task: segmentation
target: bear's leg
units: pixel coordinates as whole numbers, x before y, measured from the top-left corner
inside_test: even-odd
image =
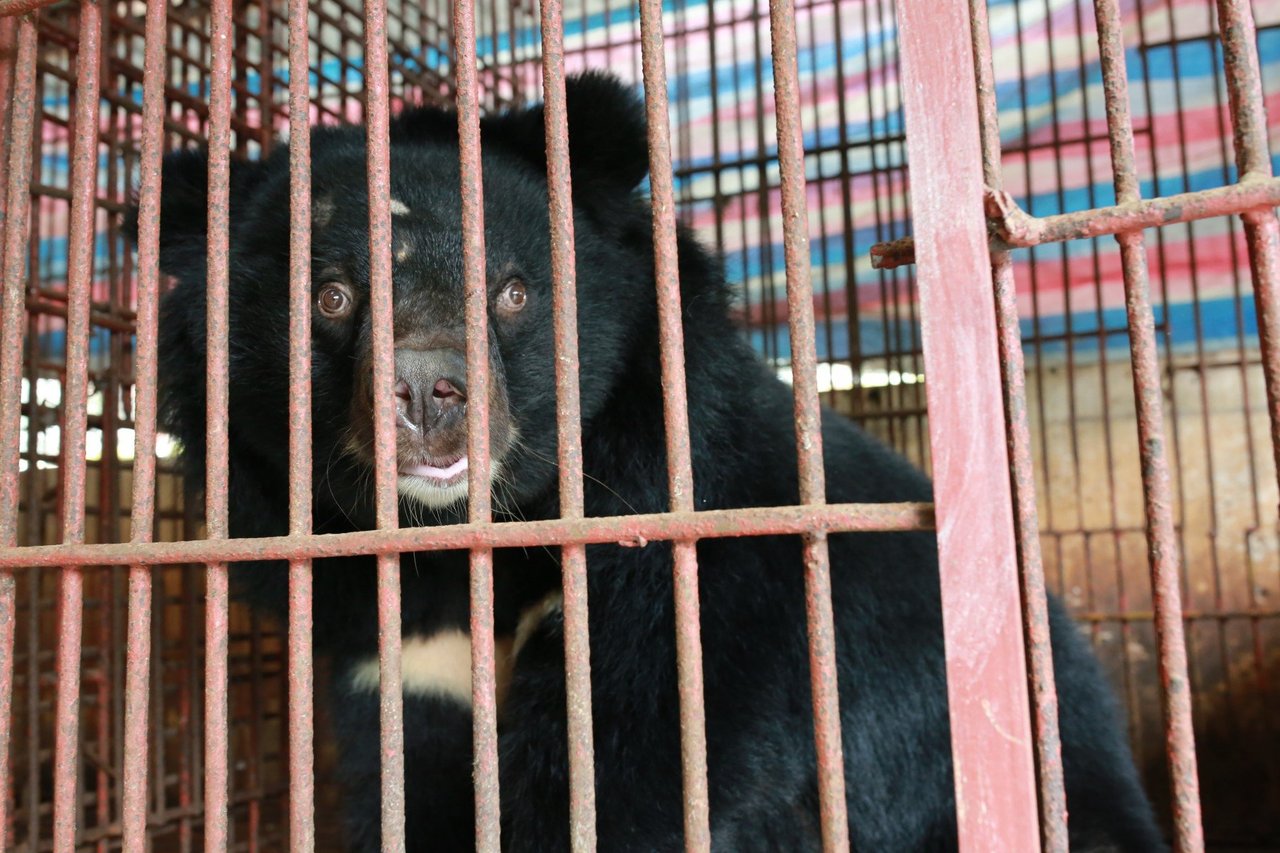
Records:
[[[1151,807],[1143,791],[1121,723],[1122,715],[1105,677],[1081,633],[1057,599],[1050,599],[1050,622],[1056,685],[1059,693],[1059,720],[1072,850],[1114,849],[1126,853],[1158,853],[1169,849],[1162,838]]]
[[[650,631],[597,631],[592,638],[592,702],[597,848],[603,853],[659,853],[685,850],[679,711],[674,673],[674,633],[660,623]],[[713,848],[754,853],[776,850],[801,853],[821,848],[816,832],[816,798],[804,744],[810,722],[788,716],[763,725],[738,726],[724,708],[751,703],[761,692],[734,681],[733,697],[707,685],[708,752]],[[560,853],[570,848],[569,764],[562,620],[558,612],[550,614],[522,647],[502,713],[500,748],[503,850],[507,853]],[[713,648],[708,644],[708,671],[720,665]]]
[[[406,851],[448,853],[474,850],[474,800],[471,769],[472,717],[469,706],[455,697],[410,694],[404,697],[404,740]],[[333,713],[339,748],[347,848],[354,853],[378,853],[381,849],[381,810],[379,697],[376,690],[350,688],[350,677],[340,677],[334,693]]]

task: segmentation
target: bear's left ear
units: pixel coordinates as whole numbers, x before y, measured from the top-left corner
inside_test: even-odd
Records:
[[[178,276],[204,268],[207,240],[208,192],[208,158],[205,150],[183,149],[167,153],[162,162],[160,226],[160,267],[167,274]],[[263,162],[233,159],[231,164],[230,187],[232,215],[247,202],[266,174],[267,168]],[[127,237],[136,245],[139,231],[139,213],[136,196],[124,212],[123,229]]]

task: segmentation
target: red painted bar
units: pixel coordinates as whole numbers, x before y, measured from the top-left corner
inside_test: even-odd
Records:
[[[1138,426],[1147,535],[1166,732],[1166,743],[1172,780],[1175,841],[1179,853],[1200,853],[1204,846],[1179,578],[1180,557],[1173,516],[1173,497],[1164,442],[1163,392],[1143,237],[1140,231],[1118,233],[1124,279]],[[1128,91],[1122,24],[1117,0],[1094,0],[1116,199],[1122,203],[1136,201],[1140,195]]]
[[[34,130],[37,30],[35,16],[26,16],[17,21],[11,82],[12,104],[8,119],[6,214],[3,219],[3,297],[0,301],[0,423],[0,471],[12,472],[11,476],[0,477],[0,546],[11,549],[16,545],[20,497],[19,470],[23,348],[25,268],[30,209],[30,183]],[[10,829],[10,760],[16,620],[16,586],[11,566],[0,572],[0,837]]]
[[[489,372],[487,316],[488,306],[484,238],[484,217],[474,5],[470,0],[454,0],[453,13],[458,116],[466,339],[469,521],[475,525],[490,522]],[[494,644],[492,550],[474,547],[470,560],[470,619],[476,839],[476,850],[497,853],[500,849],[500,815],[497,740],[496,665]]]
[[[675,512],[692,512],[694,499],[688,422],[671,148],[661,0],[642,0],[640,7],[642,60],[650,157],[650,178],[658,304],[661,366],[671,508]],[[680,704],[686,850],[709,851],[710,837],[705,718],[696,552],[694,540],[673,541],[678,677]]]
[[[377,528],[388,530],[398,527],[396,440],[394,421],[394,353],[390,194],[389,89],[385,0],[365,2],[365,68],[370,271],[370,304],[372,336],[376,511]],[[382,846],[385,853],[404,853],[405,818],[401,657],[401,602],[399,554],[389,553],[378,556],[378,583],[380,695]]]
[[[233,28],[232,0],[215,0],[211,5],[211,66],[208,135],[209,144],[207,274],[207,410],[206,523],[208,539],[225,539],[228,535],[228,334],[231,71]],[[229,594],[226,563],[212,562],[207,565],[205,605],[205,662],[204,779],[205,817],[204,844],[206,853],[222,853],[228,849],[228,769],[229,751],[228,726],[228,624]]]
[[[562,0],[545,0],[541,3],[543,56],[544,116],[546,128],[556,360],[558,452],[561,518],[582,519],[584,510],[578,357],[576,281],[573,212],[564,65],[563,10]],[[561,547],[570,773],[570,811],[571,845],[575,853],[594,851],[596,844],[596,820],[586,561],[584,545],[576,544]]]
[[[1237,167],[1242,182],[1267,183],[1276,187],[1276,197],[1271,203],[1243,213],[1248,248],[1271,427],[1274,457],[1280,477],[1280,228],[1275,209],[1280,203],[1280,179],[1274,178],[1268,140],[1268,124],[1259,65],[1256,27],[1251,6],[1247,0],[1217,0],[1218,24],[1223,50]]]
[[[1027,410],[1024,361],[1015,282],[1009,250],[993,248],[991,255],[1010,473],[1022,604],[1030,678],[1038,787],[1041,849],[1045,853],[1067,853],[1069,846],[1064,774],[1061,755],[1056,684],[1053,666],[1047,598],[1041,550],[1032,449]],[[1002,182],[1000,137],[986,0],[970,0],[971,33],[975,64],[984,179],[989,188],[999,188]]]
[[[972,76],[957,69],[974,69],[969,17],[965,5],[897,0],[909,163],[922,165],[911,170],[911,197],[916,246],[934,474],[960,850],[1021,853],[1039,846],[1035,779],[1010,488],[986,224],[983,214],[980,127]],[[924,168],[924,164],[945,164],[946,168]]]
[[[792,506],[661,513],[523,522],[516,524],[471,525],[467,524],[315,535],[149,543],[145,544],[57,545],[0,548],[0,569],[42,567],[69,564],[118,565],[223,561],[227,562],[318,558],[395,552],[489,548],[517,548],[550,545],[612,543],[638,547],[653,541],[673,541],[710,538],[800,534],[807,532],[877,532],[927,530],[935,528],[932,503],[898,503],[894,504],[832,504],[821,506]]]
[[[788,305],[788,321],[791,343],[793,384],[800,499],[803,504],[820,505],[826,502],[822,451],[821,418],[817,384],[814,309],[810,266],[803,138],[800,110],[794,0],[775,0],[769,4]],[[841,734],[829,553],[826,535],[818,533],[804,536],[805,587],[821,825],[824,851],[849,849],[848,822]]]
[[[290,235],[290,382],[289,405],[290,443],[289,482],[291,535],[308,535],[312,530],[311,310],[311,219],[310,82],[308,74],[290,74],[289,89]],[[314,687],[312,633],[312,566],[310,560],[300,558],[289,563],[288,651],[289,849],[298,853],[311,853],[315,845],[314,725]],[[291,0],[288,8],[289,68],[309,68],[308,0]]]
[[[151,542],[155,517],[158,301],[160,284],[159,257],[159,226],[162,158],[165,143],[163,121],[166,114],[164,64],[167,42],[167,3],[154,3],[147,6],[145,25],[142,138],[139,168],[139,211],[134,428],[135,442],[131,508],[131,543]],[[135,563],[129,567],[122,808],[123,848],[128,851],[144,851],[146,844],[148,780],[148,710],[151,658],[152,579],[150,567]]]
[[[97,0],[85,0],[80,7],[70,187],[72,192],[69,220],[66,347],[66,370],[63,393],[64,417],[61,446],[62,484],[62,541],[71,545],[84,542],[86,487],[85,437],[87,428],[89,313],[90,291],[93,274],[98,153],[99,75],[101,60],[101,8]],[[76,848],[79,814],[77,769],[79,764],[81,662],[83,622],[83,578],[80,566],[66,566],[60,574],[55,721],[53,839],[54,851],[72,851]]]

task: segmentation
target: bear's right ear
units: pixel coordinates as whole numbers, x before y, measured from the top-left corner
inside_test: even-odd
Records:
[[[638,91],[607,72],[592,71],[566,79],[566,100],[572,180],[575,198],[581,202],[599,193],[631,193],[648,173],[647,125],[644,100]],[[546,170],[546,138],[544,107],[537,106],[483,119],[482,128],[485,143],[497,142],[524,156],[541,171]]]
[[[566,98],[571,169],[575,200],[581,203],[612,195],[628,194],[638,186],[648,172],[647,124],[644,102],[638,91],[608,72],[592,71],[566,78]],[[496,145],[522,158],[544,175],[547,167],[544,105],[539,104],[481,118],[482,146]],[[403,111],[392,124],[392,135],[406,142],[434,142],[457,144],[457,114],[437,107],[420,107]]]
[[[160,227],[160,267],[166,273],[177,276],[205,266],[207,250],[208,191],[208,157],[204,150],[184,149],[166,154],[162,161]],[[232,159],[231,167],[231,207],[233,211],[240,207],[260,182],[267,168],[262,163]],[[139,210],[135,196],[125,211],[123,223],[124,232],[136,246],[139,232]]]

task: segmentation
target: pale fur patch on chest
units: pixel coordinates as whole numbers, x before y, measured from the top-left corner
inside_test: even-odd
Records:
[[[401,659],[402,689],[405,696],[435,696],[453,699],[468,706],[472,703],[471,639],[468,633],[459,629],[448,629],[429,635],[411,635],[403,638]],[[556,591],[523,610],[514,636],[498,636],[495,640],[496,697],[500,707],[509,688],[516,656],[537,627],[550,615],[562,608],[562,594]],[[355,666],[349,676],[351,689],[362,692],[377,692],[380,684],[379,662],[377,656],[367,658]]]

